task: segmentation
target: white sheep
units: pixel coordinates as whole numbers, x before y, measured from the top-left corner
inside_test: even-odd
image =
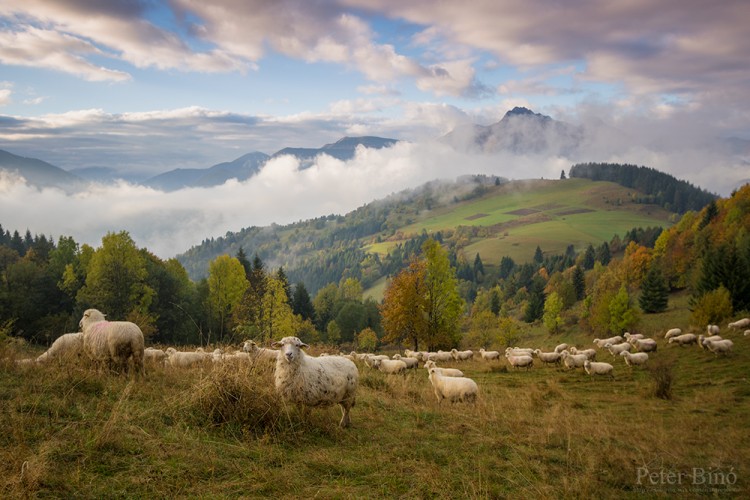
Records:
[[[604,347],[611,353],[613,357],[619,355],[623,351],[631,351],[632,347],[633,347],[630,343],[626,342],[622,342],[617,344],[607,343]]]
[[[674,343],[680,346],[694,344],[698,342],[698,337],[694,334],[690,333],[686,333],[678,336],[672,337],[669,339],[668,343]]]
[[[564,343],[557,345],[554,350],[554,352],[560,353],[565,350],[569,347],[567,343]]]
[[[679,328],[674,328],[670,329],[665,333],[664,338],[668,340],[669,339],[671,338],[682,334],[682,330]]]
[[[619,336],[615,336],[608,338],[604,339],[600,339],[596,338],[593,342],[597,347],[602,348],[606,348],[607,343],[613,344],[618,344],[623,342],[623,337]]]
[[[723,340],[722,336],[716,335],[711,336],[709,337],[705,337],[707,336],[700,334],[702,335],[698,335],[697,344],[701,349],[705,349],[706,348],[704,342],[706,340],[710,340],[714,341],[719,340]]]
[[[83,350],[100,367],[105,363],[110,367],[116,365],[127,371],[129,361],[132,360],[134,371],[139,374],[144,374],[144,337],[140,328],[135,323],[124,321],[116,321],[110,322],[105,320],[105,315],[96,309],[87,309],[79,323],[83,333]]]
[[[158,364],[163,363],[167,359],[167,355],[165,351],[161,349],[150,347],[144,348],[144,361],[154,364]]]
[[[365,363],[369,368],[373,368],[373,362],[377,360],[381,360],[388,359],[390,358],[386,355],[382,355],[366,354],[365,355],[363,359]]]
[[[561,353],[556,351],[548,352],[544,352],[539,349],[535,349],[534,353],[539,359],[541,361],[546,364],[553,364],[551,363],[559,364],[561,361]]]
[[[521,356],[525,355],[526,356],[533,356],[534,350],[533,348],[507,347],[505,351],[505,355],[509,355]]]
[[[258,347],[254,341],[250,340],[246,340],[243,344],[242,351],[248,353],[255,359],[271,362],[275,362],[277,358],[279,351],[274,349]]]
[[[359,374],[354,362],[339,356],[315,357],[309,356],[301,349],[308,346],[296,337],[290,336],[272,344],[281,351],[277,358],[275,370],[275,388],[282,398],[303,407],[306,412],[308,407],[325,406],[339,404],[342,410],[341,427],[350,426],[350,409],[355,405]]]
[[[460,370],[455,368],[447,368],[437,367],[436,362],[429,360],[425,362],[424,366],[428,371],[433,368],[437,368],[440,374],[444,376],[455,377],[463,377],[464,373]]]
[[[563,363],[568,369],[572,369],[576,368],[583,367],[586,360],[588,360],[587,356],[583,354],[579,354],[575,355],[571,354],[567,351],[562,351],[561,355]]]
[[[628,332],[622,334],[626,341],[631,342],[629,343],[634,344],[634,341],[639,339],[643,339],[645,335],[641,334],[632,334]]]
[[[455,348],[451,350],[451,354],[454,360],[461,361],[471,360],[473,357],[473,350],[467,350],[459,351]]]
[[[725,354],[729,353],[732,349],[733,345],[732,341],[728,339],[718,340],[710,340],[706,339],[708,340],[704,340],[704,344],[709,350],[715,354]]]
[[[479,351],[481,358],[488,361],[491,360],[496,360],[500,359],[500,355],[499,351],[486,351],[484,348],[480,348]]]
[[[636,339],[631,343],[638,351],[643,352],[656,352],[658,347],[656,340],[648,338],[644,338],[642,339]],[[670,340],[670,343],[674,337],[673,336]]]
[[[584,364],[584,368],[587,374],[592,375],[607,375],[613,378],[613,365],[603,362],[593,362],[586,360]]]
[[[736,329],[738,330],[746,328],[750,325],[750,318],[743,318],[741,319],[736,321],[728,324],[728,328],[731,329]]]
[[[203,363],[212,357],[210,355],[204,352],[184,351],[177,351],[174,347],[170,347],[165,350],[167,357],[165,364],[175,368],[188,368]]]
[[[595,360],[597,351],[596,350],[591,348],[582,350],[578,350],[576,347],[572,347],[568,350],[571,354],[576,355],[581,354],[586,355],[587,359],[591,360]]]
[[[626,364],[629,366],[642,365],[648,361],[649,355],[645,352],[631,353],[627,351],[623,351],[619,354],[624,358]]]
[[[377,369],[382,372],[388,374],[399,374],[404,373],[407,369],[407,364],[402,360],[380,359],[376,359],[372,361],[372,368]]]
[[[511,366],[515,368],[525,367],[528,371],[533,365],[533,357],[526,355],[520,355],[506,354],[506,357]]]
[[[403,357],[398,353],[393,355],[393,359],[403,361],[406,365],[407,369],[414,369],[418,368],[419,360],[415,358],[409,357]]]
[[[711,324],[707,325],[707,332],[709,336],[714,335],[718,335],[720,332],[720,327],[717,325],[709,325]]]
[[[746,336],[750,336],[750,329],[747,330],[746,329],[743,335]]]
[[[47,350],[36,358],[36,362],[42,363],[56,359],[59,363],[72,362],[78,361],[83,351],[83,332],[77,332],[75,333],[66,333],[57,338]]]
[[[441,374],[438,368],[433,367],[429,369],[429,379],[432,385],[439,404],[441,403],[443,399],[447,399],[453,403],[458,402],[475,402],[478,394],[478,386],[472,379],[464,377],[449,377]]]
[[[440,350],[436,352],[429,352],[427,358],[429,360],[446,362],[444,361],[452,361],[453,359],[451,352],[447,352]]]

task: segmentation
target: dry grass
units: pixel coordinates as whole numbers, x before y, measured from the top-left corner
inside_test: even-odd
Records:
[[[750,366],[750,339],[736,338],[736,352],[723,359],[695,348],[671,349],[662,342],[653,359],[669,367],[671,400],[654,396],[654,379],[646,369],[630,368],[615,359],[615,381],[592,379],[579,370],[568,371],[552,367],[535,367],[528,372],[504,369],[505,365],[472,361],[454,365],[478,382],[481,394],[476,404],[438,404],[423,368],[403,376],[389,376],[360,365],[360,387],[350,429],[338,428],[339,408],[313,409],[308,416],[280,402],[273,389],[272,371],[267,367],[240,365],[204,366],[183,371],[151,366],[144,380],[98,374],[82,367],[28,367],[0,362],[0,496],[7,498],[44,497],[288,497],[571,498],[594,497],[611,498],[709,495],[746,496],[749,489],[750,439],[750,393],[747,378]],[[639,471],[686,473],[696,468],[736,473],[736,484],[697,485],[693,492],[679,490],[672,484],[638,484]],[[559,340],[534,335],[523,341],[539,346]],[[587,334],[565,333],[580,345],[591,343]]]

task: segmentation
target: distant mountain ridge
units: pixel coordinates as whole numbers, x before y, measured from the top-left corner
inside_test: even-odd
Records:
[[[506,113],[500,121],[489,126],[473,124],[460,126],[443,136],[440,140],[458,150],[479,153],[496,153],[504,151],[516,154],[534,154],[547,153],[566,156],[573,154],[582,146],[585,134],[583,128],[555,120],[548,116],[534,112],[524,107],[516,107]]]
[[[30,183],[39,187],[50,187],[73,188],[83,185],[84,181],[79,177],[58,167],[38,159],[19,156],[0,149],[0,170],[15,173],[23,177]]]

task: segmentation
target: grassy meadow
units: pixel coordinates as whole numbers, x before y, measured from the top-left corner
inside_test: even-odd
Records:
[[[144,379],[98,374],[84,366],[30,366],[14,364],[13,359],[39,354],[37,350],[5,346],[0,356],[0,491],[2,498],[235,497],[336,498],[643,498],[711,496],[747,498],[750,493],[750,338],[723,329],[722,334],[736,342],[733,354],[721,358],[695,347],[668,346],[661,336],[668,327],[686,328],[684,302],[664,313],[643,318],[642,333],[659,338],[659,351],[650,357],[648,368],[630,368],[603,350],[597,358],[615,364],[615,380],[590,378],[581,370],[569,371],[536,363],[530,371],[509,369],[506,362],[473,361],[444,365],[458,367],[479,384],[480,396],[477,404],[437,404],[424,368],[404,376],[388,376],[361,365],[357,405],[352,409],[352,428],[339,429],[339,408],[313,409],[308,418],[275,397],[270,366],[226,365],[180,370],[151,365]],[[571,328],[552,338],[537,327],[520,344],[549,350],[562,341],[588,348],[594,335]],[[672,393],[668,400],[654,396],[657,380]]]

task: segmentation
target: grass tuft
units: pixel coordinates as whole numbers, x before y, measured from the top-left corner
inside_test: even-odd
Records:
[[[650,375],[654,382],[653,395],[658,398],[671,401],[673,394],[672,388],[675,377],[673,368],[674,364],[672,361],[660,358],[650,362],[647,368]]]

